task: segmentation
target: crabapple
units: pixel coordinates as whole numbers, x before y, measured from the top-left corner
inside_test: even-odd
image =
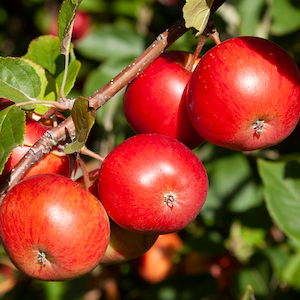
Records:
[[[98,184],[99,197],[109,216],[119,225],[128,230],[145,233],[162,234],[181,230],[196,218],[206,199],[208,188],[208,178],[203,165],[196,155],[186,146],[174,138],[158,134],[140,134],[131,137],[121,143],[106,156],[100,170]]]
[[[130,260],[134,259],[141,256],[150,249],[157,239],[158,235],[152,234],[145,234],[137,232],[130,231],[123,228],[118,225],[112,220],[110,218],[110,228],[111,230],[109,243],[105,253],[101,261],[101,264],[105,264],[107,265],[121,263]],[[97,186],[98,182],[99,169],[95,169],[88,173],[90,182],[88,189],[93,195],[99,198]],[[84,187],[85,185],[83,175],[75,181],[79,184]]]
[[[74,279],[84,275],[96,267],[100,262],[106,250],[109,241],[110,229],[108,216],[100,201],[88,191],[67,177],[55,174],[39,174],[23,180],[9,190],[0,207],[0,235],[3,246],[14,265],[21,271],[31,277],[41,280],[57,281]]]
[[[298,123],[300,112],[300,74],[296,64],[287,52],[276,44],[266,39],[255,37],[236,37],[223,42],[209,50],[201,59],[191,77],[187,93],[188,111],[193,124],[199,133],[208,141],[219,146],[240,151],[248,151],[273,146],[284,140],[294,129]]]
[[[192,53],[181,51],[167,51],[161,55],[133,81],[127,87],[125,91],[123,106],[125,116],[129,124],[136,133],[156,133],[163,134],[178,139],[190,148],[195,148],[204,142],[204,140],[195,129],[191,122],[187,111],[185,93],[187,85],[193,72],[188,70],[189,64],[193,57]],[[200,59],[197,59],[192,69],[193,69]]]

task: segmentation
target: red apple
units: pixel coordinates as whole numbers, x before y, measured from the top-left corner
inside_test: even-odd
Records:
[[[174,268],[174,258],[179,254],[183,247],[183,243],[177,233],[169,233],[171,234],[160,235],[150,250],[148,251],[142,256],[135,261],[134,264],[139,275],[146,281],[150,283],[157,283],[162,281],[168,277],[172,272]]]
[[[115,264],[124,262],[139,257],[149,250],[156,240],[159,235],[150,234],[146,234],[135,232],[129,231],[121,227],[114,222],[110,218],[110,226],[111,230],[109,243],[104,256],[101,261],[102,264]],[[99,199],[98,190],[98,181],[99,169],[97,169],[89,172],[89,179],[91,184],[88,190],[95,196]],[[84,187],[84,180],[83,176],[76,180],[77,183]]]
[[[89,14],[83,11],[79,10],[78,10],[76,14],[73,28],[72,37],[73,40],[78,40],[82,38],[87,34],[91,27],[91,20]],[[52,21],[48,30],[48,34],[51,34],[57,36],[58,34],[58,18],[54,18]]]
[[[239,37],[230,39],[214,47],[203,56],[192,75],[187,93],[188,109],[191,119],[195,127],[202,136],[210,142],[217,145],[235,150],[253,150],[272,146],[284,140],[294,129],[298,123],[300,112],[300,76],[297,66],[287,52],[273,42],[257,37]]]
[[[40,174],[21,181],[7,193],[0,208],[0,235],[4,248],[14,265],[21,271],[31,277],[42,280],[50,280],[55,281],[72,279],[82,276],[97,266],[103,257],[109,241],[110,230],[108,217],[100,201],[85,189],[70,179],[56,174]]]
[[[25,145],[16,147],[13,151],[5,165],[4,169],[0,177],[0,183],[4,181],[5,176],[11,171],[28,151],[29,151],[30,147],[25,144],[31,145],[35,143],[51,126],[46,126],[40,122],[36,121],[29,117],[26,117],[26,133],[24,137],[24,141]],[[46,173],[54,173],[69,177],[70,167],[69,159],[66,154],[62,153],[59,155],[52,153],[47,153],[40,162],[36,164],[24,175],[23,179],[37,174]]]
[[[0,111],[4,109],[9,106],[14,104],[14,102],[8,99],[4,98],[0,98]]]
[[[157,133],[169,136],[179,140],[191,148],[195,148],[204,142],[204,140],[195,129],[190,120],[187,110],[185,96],[186,88],[193,72],[187,70],[189,64],[193,57],[193,54],[181,51],[167,51],[160,56],[141,74],[126,88],[124,99],[124,114],[129,124],[136,133]]]
[[[141,256],[147,252],[153,245],[159,236],[155,234],[140,233],[127,230],[117,225],[114,221],[110,220],[111,233],[109,243],[106,251],[101,261],[102,264],[115,264],[120,263],[137,258]]]
[[[204,203],[208,189],[208,178],[203,165],[196,155],[187,147],[177,140],[170,137],[158,134],[141,134],[129,138],[112,150],[105,159],[100,169],[98,185],[99,195],[101,201],[109,215],[117,224],[128,230],[145,233],[163,234],[181,230],[195,219]]]

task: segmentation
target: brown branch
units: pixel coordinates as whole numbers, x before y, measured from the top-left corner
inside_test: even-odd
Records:
[[[162,53],[180,37],[189,30],[185,27],[184,19],[182,19],[158,36],[156,40],[136,59],[118,75],[99,90],[89,97],[89,105],[97,110],[118,92],[136,77],[146,68]],[[57,126],[46,132],[20,161],[17,165],[7,176],[0,188],[0,204],[1,204],[6,193],[21,180],[25,173],[27,173],[32,166],[40,161],[43,157],[45,155],[51,151],[53,147],[62,142],[66,143],[67,140],[75,136],[75,126],[71,116]],[[210,13],[212,14],[227,0],[215,0]]]
[[[89,103],[91,107],[98,109],[102,106],[112,97],[143,71],[147,67],[166,49],[188,30],[184,25],[184,20],[181,20],[175,24],[157,37],[157,38],[143,53],[118,75],[99,90],[89,97]],[[75,126],[71,116],[57,126],[46,132],[20,161],[17,165],[7,176],[5,181],[0,188],[0,203],[1,203],[6,193],[21,180],[25,173],[27,173],[32,166],[37,163],[48,153],[59,143],[75,136]]]
[[[183,18],[157,37],[157,39],[136,59],[119,74],[102,88],[89,97],[89,103],[92,108],[99,109],[103,105],[114,95],[130,82],[142,72],[146,68],[162,53],[173,43],[181,36],[189,30],[185,26]]]

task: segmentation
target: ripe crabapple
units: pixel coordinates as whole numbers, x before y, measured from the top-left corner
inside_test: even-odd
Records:
[[[55,174],[40,174],[22,180],[7,193],[0,208],[0,235],[3,246],[14,265],[21,271],[29,276],[37,279],[54,281],[74,279],[84,275],[96,267],[100,262],[108,245],[110,233],[110,228],[108,216],[100,201],[88,191],[67,177]]]
[[[294,129],[298,123],[300,112],[300,75],[296,64],[287,52],[275,43],[258,37],[236,37],[228,40],[214,47],[204,54],[192,75],[187,93],[188,111],[191,119],[198,132],[208,141],[219,146],[241,151],[248,151],[273,146],[285,139]]]
[[[52,127],[49,125],[47,126],[40,122],[33,119],[29,116],[27,116],[26,121],[26,132],[24,138],[24,143],[23,147],[19,146],[13,149],[12,153],[8,159],[6,163],[3,171],[0,177],[0,184],[4,181],[5,176],[9,173],[26,154],[30,148],[46,131]],[[46,154],[41,161],[33,166],[23,177],[23,179],[27,178],[34,175],[44,173],[50,173],[59,174],[68,177],[70,172],[70,164],[69,159],[67,155],[63,153],[58,154],[50,153]]]
[[[196,155],[187,147],[177,140],[170,137],[158,134],[139,134],[126,140],[111,151],[105,159],[100,170],[98,184],[99,196],[101,201],[110,217],[119,225],[125,229],[144,233],[163,234],[181,230],[196,218],[205,201],[208,189],[208,178],[203,165]]]
[[[191,122],[187,111],[185,94],[187,85],[193,72],[188,70],[189,64],[193,57],[192,53],[181,51],[167,51],[161,55],[133,81],[127,87],[125,92],[123,105],[125,116],[129,124],[136,133],[157,133],[169,136],[177,139],[186,145],[191,148],[195,148],[204,142],[204,140],[195,129]],[[199,59],[197,59],[193,67],[198,63]]]
[[[101,264],[105,264],[107,265],[121,263],[130,260],[134,259],[141,256],[150,249],[157,239],[158,235],[152,234],[146,234],[127,230],[117,225],[114,221],[110,219],[110,230],[111,228],[109,243],[105,253],[101,261]],[[90,185],[87,190],[99,199],[98,190],[98,181],[99,169],[96,169],[89,172]],[[85,185],[83,175],[75,181],[79,184],[84,187]]]

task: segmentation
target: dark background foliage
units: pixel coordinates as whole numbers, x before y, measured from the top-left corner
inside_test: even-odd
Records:
[[[272,218],[265,202],[264,184],[261,180],[268,165],[261,163],[258,170],[259,160],[276,161],[283,158],[292,160],[293,167],[286,170],[290,175],[297,166],[300,148],[299,127],[287,140],[274,147],[251,153],[241,153],[220,148],[208,143],[194,150],[204,163],[210,179],[210,188],[207,201],[198,218],[178,235],[183,242],[183,248],[171,256],[172,270],[171,274],[158,283],[150,283],[138,273],[138,260],[114,266],[101,266],[83,278],[69,282],[42,282],[31,279],[10,268],[10,264],[2,248],[0,259],[0,299],[87,300],[102,299],[145,300],[150,299],[167,300],[227,299],[254,299],[250,292],[253,288],[256,299],[297,299],[300,295],[300,242],[285,235]],[[136,57],[162,32],[181,18],[184,1],[168,0],[83,0],[79,8],[89,14],[92,24],[89,32],[85,37],[74,41],[75,54],[82,64],[75,86],[70,96],[89,96],[116,75]],[[300,66],[300,4],[298,0],[227,0],[213,16],[222,41],[234,36],[251,35],[267,38],[282,46]],[[54,0],[11,0],[0,3],[0,56],[24,56],[31,40],[49,32],[49,27],[57,16],[61,2]],[[104,156],[118,144],[133,133],[127,123],[122,110],[123,90],[97,112],[96,122],[88,141],[89,148]],[[193,52],[198,42],[190,30],[170,48]],[[215,44],[208,38],[201,55]],[[88,167],[95,168],[94,161],[87,159]],[[295,186],[299,183],[299,176],[295,173]],[[282,209],[288,209],[282,202]]]

